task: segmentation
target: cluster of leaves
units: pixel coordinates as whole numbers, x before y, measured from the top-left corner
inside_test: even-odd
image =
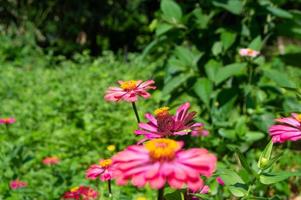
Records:
[[[129,55],[129,64],[122,61],[115,61],[116,57],[110,53],[106,53],[104,58],[93,59],[86,55],[77,55],[71,60],[63,60],[55,67],[49,68],[42,66],[30,66],[17,67],[11,62],[2,63],[0,71],[1,82],[0,89],[1,103],[0,108],[2,117],[10,116],[16,118],[16,123],[11,125],[7,129],[4,125],[0,126],[0,180],[0,199],[9,199],[13,200],[26,199],[59,199],[64,192],[75,186],[82,185],[91,185],[96,184],[85,179],[85,172],[92,163],[97,163],[100,158],[110,157],[114,153],[107,149],[107,145],[114,145],[118,151],[131,144],[135,137],[131,130],[137,129],[137,124],[128,122],[136,120],[131,107],[127,104],[118,104],[114,105],[104,102],[103,96],[106,88],[121,79],[132,79],[138,76],[143,79],[148,79],[149,74],[154,67],[142,62],[135,56]],[[113,188],[116,198],[123,199],[129,199],[143,193],[129,187],[121,191],[117,188]],[[28,182],[29,186],[19,191],[12,191],[9,187],[9,182],[17,178]],[[49,167],[42,164],[43,158],[54,155],[58,156],[61,161],[58,165]],[[148,101],[142,105],[138,105],[141,112],[146,112],[148,107],[153,107],[154,102]],[[106,188],[101,188],[101,195],[106,194]],[[41,57],[37,59],[49,59]]]

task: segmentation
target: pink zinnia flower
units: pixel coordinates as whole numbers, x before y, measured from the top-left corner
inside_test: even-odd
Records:
[[[251,57],[253,58],[259,55],[260,52],[249,48],[243,48],[239,50],[240,57],[241,56],[247,57]]]
[[[95,199],[99,196],[98,195],[97,191],[96,191],[89,187],[85,186],[81,186],[73,188],[72,189],[64,194],[63,198],[65,199],[69,199],[86,200],[90,200]]]
[[[15,118],[1,118],[0,120],[0,124],[12,124],[16,122]]]
[[[282,143],[286,141],[296,141],[301,139],[301,114],[292,113],[292,116],[290,117],[283,118],[279,118],[275,120],[277,122],[281,124],[272,125],[269,129],[269,132],[272,138],[272,141],[275,143]]]
[[[106,91],[105,100],[110,101],[116,102],[122,100],[129,102],[135,102],[138,100],[138,96],[140,96],[144,98],[148,98],[151,96],[150,95],[147,91],[147,90],[152,89],[156,89],[156,87],[152,84],[154,84],[154,80],[149,80],[144,82],[141,80],[131,80],[129,81],[118,81],[120,87],[111,87]]]
[[[44,158],[42,162],[44,163],[42,164],[49,165],[54,165],[59,163],[60,161],[60,159],[56,156],[52,156]]]
[[[27,182],[21,181],[17,179],[10,182],[10,188],[14,190],[25,187],[27,187],[28,183],[27,185]]]
[[[86,172],[86,178],[94,180],[99,177],[102,181],[107,181],[112,179],[112,170],[113,172],[112,160],[110,159],[106,159],[104,160],[100,160],[99,165],[95,164],[91,166],[90,167]]]
[[[145,114],[145,118],[149,120],[147,123],[139,123],[139,129],[134,132],[138,135],[143,135],[148,139],[164,137],[170,136],[191,134],[193,136],[208,136],[208,131],[204,129],[204,124],[200,123],[195,123],[194,120],[196,112],[189,112],[190,105],[188,102],[181,105],[177,110],[175,115],[170,115],[168,107],[163,107],[155,110],[155,116],[149,113]]]
[[[158,189],[162,188],[166,182],[173,188],[179,189],[186,184],[189,189],[193,191],[196,191],[203,186],[203,181],[200,177],[200,175],[210,177],[213,173],[215,171],[217,159],[213,154],[209,153],[206,149],[194,148],[187,150],[182,150],[183,142],[179,142],[169,139],[162,138],[158,139],[154,139],[147,142],[143,145],[134,145],[119,153],[113,157],[113,164],[115,164],[114,176],[116,179],[117,184],[121,185],[125,184],[130,179],[132,184],[138,187],[142,187],[148,183],[150,184],[151,188]]]
[[[225,184],[221,177],[217,177],[216,180],[220,185],[224,186]]]

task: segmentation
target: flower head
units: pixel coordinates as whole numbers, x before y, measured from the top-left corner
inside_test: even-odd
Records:
[[[183,142],[178,142],[170,139],[160,138],[158,139],[154,139],[147,142],[143,145],[136,145],[130,146],[125,150],[116,154],[113,158],[113,162],[115,166],[114,175],[118,184],[121,185],[125,184],[129,179],[134,186],[142,187],[148,183],[149,183],[152,188],[157,189],[162,188],[167,182],[172,188],[176,188],[178,189],[185,185],[194,192],[203,186],[203,181],[200,177],[200,175],[210,177],[215,170],[217,158],[214,155],[209,153],[206,149],[195,148],[187,150],[182,150]]]
[[[54,165],[59,163],[60,161],[60,159],[56,156],[52,156],[44,158],[42,162],[44,163],[42,164],[49,165]]]
[[[99,160],[101,161],[97,164],[91,165],[87,171],[86,172],[86,178],[94,180],[99,177],[102,181],[107,181],[112,179],[112,170],[113,172],[112,160],[110,159],[105,159],[103,160]]]
[[[240,56],[247,57],[251,57],[253,58],[259,55],[260,52],[249,48],[243,48],[239,50],[239,52]]]
[[[143,135],[148,139],[164,137],[170,136],[190,134],[194,136],[208,136],[208,131],[204,129],[204,124],[200,123],[195,123],[194,120],[196,112],[189,112],[190,104],[187,102],[180,106],[177,110],[175,115],[171,115],[168,107],[163,107],[155,110],[153,115],[149,113],[146,114],[145,117],[149,121],[146,123],[139,123],[139,129],[134,132],[139,135]]]
[[[0,124],[12,124],[16,122],[16,119],[14,118],[1,118],[0,120]]]
[[[120,87],[111,87],[106,91],[105,100],[110,101],[116,102],[121,100],[129,102],[135,102],[138,100],[138,96],[140,96],[144,98],[148,98],[151,96],[150,95],[147,91],[147,90],[152,89],[156,89],[156,87],[152,84],[154,84],[154,80],[149,80],[144,82],[141,80],[130,80],[128,81],[118,81]]]
[[[292,113],[292,115],[291,117],[281,118],[274,120],[280,124],[272,125],[269,129],[269,134],[271,135],[273,143],[282,143],[286,141],[296,141],[301,139],[301,114]]]
[[[71,189],[69,190],[71,191],[66,192],[63,197],[65,199],[87,200],[97,199],[98,193],[96,191],[89,187],[85,186],[78,186],[80,187],[75,187]]]
[[[28,183],[27,185],[27,182],[21,181],[18,179],[10,181],[10,188],[14,190],[25,187],[27,187]]]

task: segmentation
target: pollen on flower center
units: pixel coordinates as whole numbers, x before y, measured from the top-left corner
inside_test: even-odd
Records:
[[[154,112],[154,113],[157,117],[161,117],[164,116],[169,115],[169,107],[163,107],[156,109]]]
[[[130,81],[125,81],[121,83],[120,82],[120,87],[124,90],[132,90],[136,88],[137,86],[137,81],[133,80],[128,80]]]
[[[176,141],[169,139],[154,139],[145,143],[145,147],[149,152],[150,157],[154,160],[171,160],[174,158],[177,151],[178,149],[179,151],[180,145]]]
[[[109,167],[112,163],[112,160],[110,159],[104,159],[106,160],[101,160],[99,163],[100,166],[104,168],[105,168]]]

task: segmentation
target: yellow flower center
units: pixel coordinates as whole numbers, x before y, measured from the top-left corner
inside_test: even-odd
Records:
[[[110,159],[106,159],[101,161],[100,161],[99,165],[104,168],[105,168],[109,167],[112,163],[112,160]]]
[[[164,116],[169,115],[169,107],[163,107],[156,109],[154,112],[154,113],[157,117],[161,117]]]
[[[130,81],[124,81],[124,82],[120,84],[120,87],[124,90],[132,90],[136,88],[137,86],[137,81],[133,80],[128,80]]]
[[[298,114],[296,117],[296,121],[297,119],[300,123],[301,121],[301,114]]]
[[[70,189],[71,192],[75,192],[80,188],[77,186]]]
[[[107,150],[112,152],[115,151],[116,148],[115,145],[109,145],[108,147],[107,145]]]
[[[169,139],[154,139],[145,143],[145,147],[149,152],[150,157],[154,160],[172,160],[175,156],[176,151],[180,148],[180,146],[176,141]]]

